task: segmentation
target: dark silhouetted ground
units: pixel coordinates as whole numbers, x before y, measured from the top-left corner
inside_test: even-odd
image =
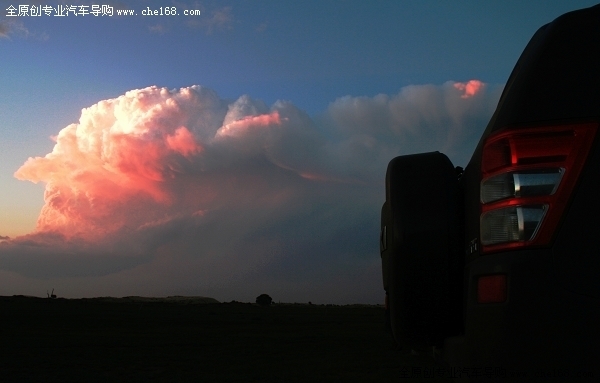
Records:
[[[419,382],[456,381],[440,377],[445,370],[428,355],[414,355],[393,349],[390,335],[384,331],[383,307],[377,306],[348,306],[281,304],[264,307],[248,303],[205,303],[212,300],[201,298],[133,298],[55,299],[16,296],[0,298],[0,382],[134,382],[138,381],[189,382],[262,382],[266,383],[303,382]]]

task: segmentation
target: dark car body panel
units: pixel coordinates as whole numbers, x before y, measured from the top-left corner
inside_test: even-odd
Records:
[[[600,377],[600,132],[600,4],[593,7],[568,13],[539,29],[525,48],[509,78],[497,107],[464,171],[455,184],[444,181],[453,165],[442,161],[435,165],[435,156],[428,154],[397,157],[391,161],[386,178],[386,200],[382,212],[382,233],[390,237],[392,229],[393,239],[382,247],[384,287],[402,298],[397,300],[389,293],[390,305],[402,306],[397,311],[420,311],[414,317],[438,314],[450,307],[462,308],[462,315],[456,315],[464,326],[449,326],[444,333],[444,358],[451,367],[467,368],[474,381],[486,381],[520,376],[525,381],[597,381]],[[588,154],[589,145],[564,146],[586,161],[580,166],[564,165],[565,174],[549,207],[547,219],[541,226],[539,239],[497,243],[482,250],[480,241],[482,158],[484,146],[491,135],[502,134],[515,140],[527,133],[528,137],[543,138],[560,129],[571,132],[570,136],[589,143],[594,138]],[[506,280],[506,294],[501,299],[478,302],[478,281],[480,277],[503,273],[500,280]],[[422,292],[427,290],[429,301],[442,301],[439,309],[423,310],[410,301],[424,301]],[[510,149],[511,160],[497,170],[506,172],[519,167],[521,158]],[[424,336],[418,336],[418,326],[406,326],[406,322],[400,326],[401,334],[427,341]],[[516,191],[500,203],[527,204],[532,200],[517,195]],[[438,286],[461,286],[462,296],[444,291]],[[456,281],[452,274],[464,283],[436,285],[433,280]],[[465,256],[456,256],[451,238],[455,232],[459,241],[455,248]],[[437,272],[430,274],[421,272],[428,261]],[[457,200],[445,196],[446,191],[456,191]],[[554,158],[542,149],[541,159]],[[482,209],[498,209],[498,205],[486,204]],[[439,266],[448,267],[449,275],[440,272]],[[450,264],[461,265],[452,272]],[[551,212],[557,212],[549,225]],[[456,230],[445,226],[456,223]],[[394,283],[403,285],[394,291]],[[428,331],[434,333],[434,321]],[[421,285],[435,285],[429,290]],[[419,208],[427,213],[419,216]],[[494,177],[493,171],[485,176]]]
[[[600,103],[600,77],[598,73],[600,50],[600,30],[598,26],[600,18],[600,6],[572,12],[559,17],[555,21],[540,28],[529,43],[512,73],[504,93],[507,97],[499,104],[495,118],[492,122],[491,132],[507,126],[554,121],[593,118],[597,117]]]
[[[515,129],[600,121],[600,6],[567,13],[539,29],[525,49],[509,79],[497,108],[461,178],[465,204],[465,294],[465,342],[471,367],[503,367],[514,370],[528,370],[530,374],[561,370],[573,373],[593,370],[600,378],[600,219],[600,137],[596,137],[583,170],[571,194],[571,198],[551,243],[546,247],[482,254],[479,244],[481,163],[483,143],[490,134],[506,128]],[[477,304],[475,293],[477,276],[506,272],[508,279],[508,299],[505,303]],[[566,381],[577,381],[578,376],[570,375]]]
[[[536,373],[548,373],[554,371],[581,373],[598,372],[600,349],[600,328],[597,323],[600,316],[600,306],[597,300],[565,289],[557,282],[552,259],[546,249],[537,249],[491,254],[469,264],[467,270],[470,282],[467,292],[467,312],[465,324],[465,339],[471,367],[486,368],[503,368],[509,373],[528,372],[530,378]],[[499,272],[508,274],[508,298],[505,303],[477,304],[475,297],[476,278],[491,272]]]

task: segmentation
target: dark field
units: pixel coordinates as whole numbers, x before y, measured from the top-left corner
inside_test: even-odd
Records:
[[[130,382],[134,381],[201,382],[415,382],[458,381],[441,377],[445,370],[428,355],[414,355],[394,349],[390,335],[384,329],[384,309],[379,306],[349,306],[278,304],[267,307],[246,303],[207,303],[201,298],[158,299],[138,298],[51,299],[16,297],[0,297],[0,382]]]

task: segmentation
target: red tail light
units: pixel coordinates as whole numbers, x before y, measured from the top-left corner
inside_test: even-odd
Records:
[[[504,129],[488,137],[484,145],[482,157],[482,179],[480,187],[481,212],[480,223],[480,237],[482,245],[482,253],[526,246],[541,246],[549,244],[573,190],[591,147],[598,126],[597,122],[585,124],[513,129]]]

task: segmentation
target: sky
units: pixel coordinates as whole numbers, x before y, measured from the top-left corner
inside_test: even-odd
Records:
[[[380,207],[384,201],[384,179],[387,162],[399,155],[433,151],[445,153],[455,165],[465,167],[494,109],[513,66],[536,29],[566,12],[594,5],[593,1],[305,1],[119,1],[66,3],[34,1],[25,4],[0,0],[0,295],[18,294],[44,296],[52,288],[59,297],[205,295],[221,301],[251,301],[264,292],[277,302],[350,303],[380,304],[384,297],[378,244]]]

